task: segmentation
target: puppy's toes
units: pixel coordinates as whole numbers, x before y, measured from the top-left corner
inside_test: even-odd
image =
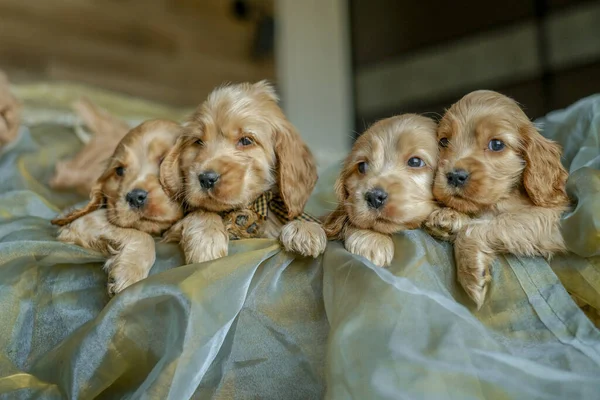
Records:
[[[250,238],[256,238],[261,237],[263,232],[264,218],[252,210],[248,209],[233,211],[226,215],[223,219],[225,227],[231,240]]]
[[[482,307],[492,279],[491,274],[491,264],[493,260],[492,256],[483,252],[478,250],[472,251],[455,248],[455,252],[457,267],[457,279],[467,294],[475,303],[478,310]]]
[[[381,267],[386,267],[390,265],[393,259],[394,253],[394,246],[392,238],[388,235],[382,234],[377,232],[366,230],[356,230],[349,235],[345,241],[345,246],[348,251],[354,254],[364,257],[370,261],[375,265]]]
[[[438,228],[436,225],[431,225],[426,222],[424,225],[425,230],[432,236],[437,239],[450,242],[454,240],[456,235],[453,232]]]
[[[238,226],[246,226],[246,225],[248,221],[248,216],[244,214],[236,216],[235,220],[235,224]]]
[[[280,235],[280,241],[285,249],[287,251],[299,254],[303,256],[309,256],[315,258],[324,252],[327,242],[327,238],[324,230],[320,224],[310,221],[294,220],[284,226]]]
[[[143,274],[138,270],[137,272],[135,269],[127,268],[117,268],[119,267],[110,269],[108,277],[107,287],[108,295],[111,297],[119,293],[128,287],[141,280],[146,278],[147,274]]]
[[[149,235],[147,238],[152,244],[151,251],[146,252],[140,251],[136,251],[136,246],[137,242],[133,241],[119,251],[113,256],[108,258],[104,265],[104,269],[108,275],[107,290],[110,297],[114,296],[126,288],[135,283],[146,278],[155,260],[155,251],[153,245],[153,240]]]
[[[259,225],[255,222],[254,222],[246,228],[246,232],[250,235],[256,235],[259,231]]]
[[[367,258],[371,260],[374,265],[381,267],[386,267],[390,266],[393,259],[394,251],[393,246],[393,242],[390,246],[386,246],[378,250],[373,251],[369,254]]]
[[[109,297],[112,297],[117,294],[116,290],[115,289],[116,282],[114,278],[109,276],[107,283],[107,290]]]
[[[424,226],[429,233],[433,236],[443,240],[453,240],[456,236],[457,231],[461,228],[462,214],[461,214],[454,210],[449,208],[442,208],[436,210],[431,213],[426,221],[425,220]]]

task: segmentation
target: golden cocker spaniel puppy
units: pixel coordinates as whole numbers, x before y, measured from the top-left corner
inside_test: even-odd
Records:
[[[510,253],[518,255],[551,257],[554,253],[565,251],[565,244],[559,229],[560,215],[568,209],[569,201],[565,189],[567,174],[561,163],[561,147],[541,135],[516,102],[501,94],[490,91],[475,91],[465,96],[449,108],[439,123],[438,134],[440,157],[433,190],[436,199],[446,207],[432,213],[425,226],[435,235],[453,241],[458,280],[479,309],[483,303],[491,280],[490,267],[497,253]]]
[[[262,237],[279,238],[286,250],[315,257],[325,250],[326,236],[320,224],[300,218],[317,179],[316,166],[311,152],[281,110],[274,89],[265,80],[254,84],[246,83],[225,86],[215,89],[184,125],[182,135],[161,165],[161,180],[173,198],[181,202],[189,213],[165,234],[165,241],[179,241],[188,263],[208,261],[227,255],[229,236],[224,221],[233,211],[237,223],[249,223],[249,231],[255,229],[255,210],[262,210],[265,219],[260,231]]]
[[[58,240],[98,251],[109,257],[104,266],[109,277],[108,289],[109,295],[114,295],[137,281],[146,278],[155,260],[155,243],[151,235],[159,235],[183,216],[181,207],[171,199],[160,184],[159,175],[160,164],[175,142],[180,132],[180,126],[174,122],[163,120],[155,120],[145,122],[128,132],[118,145],[108,163],[107,168],[92,188],[90,201],[84,208],[75,210],[53,220],[52,223],[59,226]]]
[[[343,169],[334,187],[338,198],[338,208],[328,216],[324,225],[329,238],[343,240],[346,248],[350,252],[365,257],[377,266],[388,266],[393,259],[394,247],[391,234],[399,231],[418,228],[436,207],[431,190],[438,154],[435,122],[429,118],[413,114],[406,114],[385,119],[376,123],[358,138],[344,164]]]

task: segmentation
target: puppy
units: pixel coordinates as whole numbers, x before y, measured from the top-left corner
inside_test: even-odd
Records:
[[[303,215],[303,209],[317,180],[316,167],[311,152],[278,106],[278,99],[272,87],[265,80],[254,84],[246,83],[221,87],[214,90],[198,108],[184,126],[182,135],[161,165],[161,181],[172,197],[182,203],[190,212],[165,235],[165,240],[180,242],[188,263],[198,263],[227,255],[229,237],[222,219],[232,212],[236,213],[236,221],[254,223],[243,210],[263,211],[264,225],[260,227],[263,237],[279,238],[286,250],[314,257],[323,252],[326,244],[326,236],[320,224]]]
[[[21,111],[22,105],[18,99],[11,93],[8,78],[0,69],[0,151],[2,149],[17,138],[21,122]]]
[[[438,154],[435,122],[429,118],[412,114],[406,114],[385,119],[376,123],[358,138],[344,164],[343,169],[334,187],[338,198],[338,208],[326,218],[324,226],[329,238],[343,240],[347,250],[368,259],[374,264],[380,266],[388,266],[393,259],[394,249],[391,234],[399,231],[418,228],[436,207],[431,190]]]
[[[109,257],[104,266],[109,276],[108,291],[110,295],[114,295],[130,285],[146,277],[155,260],[155,244],[151,235],[159,235],[183,216],[181,207],[169,197],[160,184],[159,177],[160,164],[180,133],[180,126],[174,122],[163,120],[155,120],[145,122],[128,132],[118,145],[109,161],[106,169],[92,188],[89,203],[82,209],[75,210],[52,221],[54,225],[60,226],[58,237],[60,241],[71,243],[98,251]]]
[[[491,281],[490,267],[496,253],[512,253],[518,255],[551,257],[554,253],[565,251],[565,245],[559,229],[560,216],[570,205],[565,190],[567,174],[560,161],[561,148],[540,134],[515,101],[501,94],[490,91],[475,91],[463,97],[447,111],[440,122],[437,132],[440,150],[440,159],[433,188],[436,199],[446,207],[432,213],[425,225],[433,234],[454,242],[458,281],[480,309]]]

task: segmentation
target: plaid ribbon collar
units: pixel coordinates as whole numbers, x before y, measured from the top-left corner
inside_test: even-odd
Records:
[[[265,219],[267,219],[270,210],[282,224],[295,220],[312,221],[320,224],[321,223],[318,219],[307,213],[303,213],[294,218],[289,218],[287,210],[282,198],[278,196],[269,191],[270,192],[265,192],[256,199],[252,204],[250,208]]]

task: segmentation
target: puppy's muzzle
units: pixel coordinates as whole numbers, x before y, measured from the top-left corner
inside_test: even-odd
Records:
[[[200,173],[198,177],[200,184],[200,185],[203,189],[208,190],[214,187],[218,181],[220,177],[220,175],[214,171],[207,171]]]
[[[465,185],[469,178],[469,173],[462,169],[456,169],[446,174],[447,181],[450,186],[458,188]]]
[[[369,207],[374,209],[378,209],[382,207],[386,202],[389,194],[380,188],[375,188],[370,190],[365,193],[365,199]]]
[[[142,189],[135,189],[126,194],[126,200],[130,207],[135,209],[139,209],[143,207],[146,203],[148,198],[148,192]]]

